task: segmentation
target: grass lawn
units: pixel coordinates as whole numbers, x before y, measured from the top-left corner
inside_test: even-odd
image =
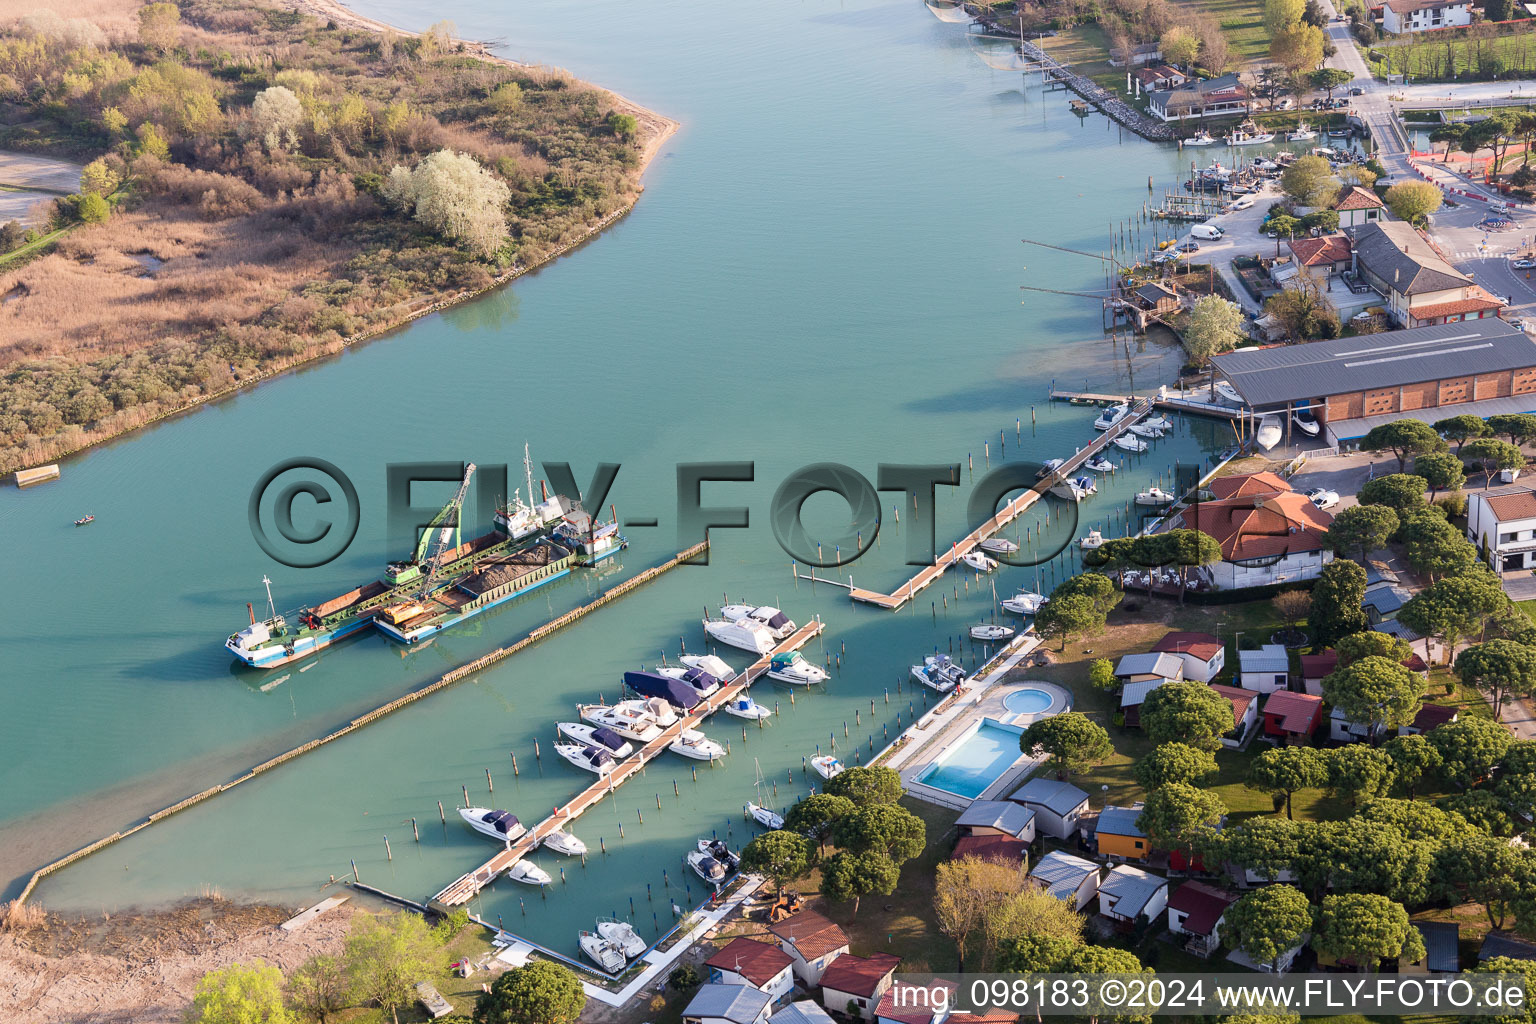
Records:
[[[490,979],[485,973],[473,974],[468,978],[460,978],[449,969],[449,964],[464,958],[475,960],[492,951],[488,932],[472,923],[464,928],[443,948],[440,959],[441,969],[427,978],[441,994],[453,1004],[457,1013],[470,1014],[481,991],[480,984]],[[331,1014],[328,1020],[345,1024],[393,1024],[394,1019],[390,1013],[374,1007],[358,1007]],[[399,1024],[414,1024],[433,1020],[420,1003],[413,1001],[410,1005],[401,1007],[398,1012]]]
[[[1218,20],[1227,37],[1235,65],[1250,65],[1256,62],[1267,61],[1269,56],[1269,38],[1262,22],[1264,5],[1262,0],[1172,0],[1174,6],[1213,16]]]
[[[1511,72],[1529,72],[1536,69],[1536,36],[1526,23],[1501,27],[1493,38],[1469,38],[1465,31],[1436,32],[1434,40],[1384,41],[1370,46],[1367,57],[1374,73],[1383,75],[1389,72],[1406,73],[1416,82],[1450,81],[1457,79],[1490,79],[1495,72],[1501,77],[1509,77]]]

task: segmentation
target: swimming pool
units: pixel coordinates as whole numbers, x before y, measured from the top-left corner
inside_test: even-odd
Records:
[[[1055,701],[1053,696],[1043,690],[1034,688],[1021,688],[1005,695],[1002,702],[1005,709],[1016,714],[1038,714],[1050,708]]]
[[[973,800],[989,787],[1022,755],[1019,744],[1022,729],[984,720],[970,733],[961,739],[920,773],[916,782]]]

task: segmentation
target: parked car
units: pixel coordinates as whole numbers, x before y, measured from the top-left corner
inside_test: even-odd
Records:
[[[1150,262],[1155,265],[1176,262],[1180,255],[1175,251],[1163,251],[1152,255]]]
[[[1356,96],[1363,95],[1364,91],[1362,87],[1352,87],[1350,90],[1350,96]]]
[[[1178,251],[1184,253],[1191,253],[1198,252],[1200,248],[1199,244],[1191,240],[1184,243],[1178,247]]]
[[[1340,498],[1337,492],[1324,488],[1319,487],[1306,491],[1305,495],[1318,509],[1325,510],[1338,505]]]
[[[1536,269],[1536,259],[1517,259],[1511,262],[1512,269],[1523,270]]]
[[[1520,318],[1515,318],[1508,321],[1511,326],[1518,330],[1523,331],[1527,331],[1527,324],[1525,320]]]

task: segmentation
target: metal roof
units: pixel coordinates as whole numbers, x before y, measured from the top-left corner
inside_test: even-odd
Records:
[[[1409,223],[1398,221],[1373,221],[1346,230],[1352,238],[1356,261],[1362,269],[1391,285],[1394,290],[1405,295],[1423,294],[1465,287],[1473,283],[1471,278],[1451,265]]]
[[[1343,339],[1233,351],[1211,358],[1218,376],[1225,378],[1251,408],[1261,408],[1336,395],[1536,366],[1536,345],[1521,331],[1495,317]]]
[[[1063,817],[1088,801],[1088,793],[1081,789],[1068,783],[1042,778],[1035,778],[1029,780],[1008,798],[1014,802],[1039,805],[1059,817]]]
[[[1056,898],[1064,900],[1075,895],[1083,880],[1090,875],[1097,875],[1099,867],[1096,863],[1061,851],[1054,850],[1045,854],[1030,872],[1028,876],[1044,883],[1047,891]]]
[[[1140,707],[1145,701],[1148,694],[1169,681],[1165,676],[1152,679],[1123,683],[1120,706],[1123,708]]]
[[[993,828],[1016,837],[1021,836],[1028,828],[1035,815],[1034,811],[1020,804],[1004,800],[973,801],[970,807],[955,821],[958,826]]]
[[[1133,837],[1144,837],[1146,833],[1136,824],[1144,809],[1142,805],[1138,804],[1132,807],[1108,806],[1102,810],[1098,819],[1097,832],[1106,834]]]
[[[1285,646],[1274,644],[1267,644],[1256,650],[1239,650],[1240,671],[1245,672],[1274,672],[1279,673],[1288,671],[1289,663]]]
[[[818,1004],[811,1000],[800,1000],[783,1008],[769,1018],[770,1024],[834,1024],[833,1018]]]
[[[758,989],[742,985],[706,984],[700,987],[683,1012],[684,1018],[718,1018],[730,1021],[734,1024],[750,1024],[758,1018],[772,1001],[771,997]]]
[[[1109,896],[1113,902],[1113,910],[1117,915],[1127,918],[1136,918],[1157,893],[1167,887],[1167,879],[1128,865],[1122,864],[1112,869],[1100,884],[1101,904],[1104,896]]]
[[[1181,679],[1183,664],[1181,659],[1169,653],[1161,652],[1127,654],[1120,659],[1114,673],[1118,676],[1155,675],[1168,679]]]

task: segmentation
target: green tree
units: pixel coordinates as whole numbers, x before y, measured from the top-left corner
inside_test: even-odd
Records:
[[[1470,787],[1490,777],[1513,743],[1513,738],[1507,729],[1490,719],[1462,716],[1429,732],[1425,738],[1441,757],[1440,775],[1447,781],[1460,787]]]
[[[1080,596],[1088,599],[1096,611],[1107,615],[1121,600],[1123,596],[1106,575],[1098,572],[1084,572],[1066,579],[1051,592],[1052,600],[1073,596]]]
[[[1322,29],[1306,24],[1295,24],[1276,33],[1272,37],[1269,50],[1271,59],[1282,66],[1291,74],[1297,74],[1318,68],[1323,63],[1325,39]]]
[[[1049,756],[1048,766],[1061,780],[1082,772],[1113,757],[1114,749],[1106,730],[1080,712],[1071,711],[1037,720],[1025,729],[1020,738],[1020,748],[1025,754]]]
[[[1436,128],[1429,134],[1429,139],[1432,144],[1446,143],[1445,156],[1448,158],[1454,144],[1459,142],[1465,136],[1468,125],[1464,122],[1453,122]]]
[[[1396,217],[1421,227],[1426,217],[1439,209],[1443,201],[1443,195],[1440,189],[1427,181],[1410,180],[1399,183],[1388,189],[1383,198],[1387,206]]]
[[[245,965],[236,963],[227,967],[209,972],[199,981],[188,1018],[190,1024],[293,1024],[294,1019],[284,1004],[282,996],[283,979],[280,969],[269,965]]]
[[[164,136],[158,127],[153,122],[145,121],[139,125],[136,131],[136,142],[135,149],[136,155],[165,161],[169,156],[169,146]]]
[[[1371,552],[1385,547],[1391,537],[1398,530],[1399,520],[1395,511],[1387,506],[1362,504],[1345,508],[1336,513],[1324,536],[1324,542],[1340,557],[1358,556],[1358,560],[1363,563]]]
[[[746,870],[772,879],[778,892],[782,893],[785,885],[809,872],[814,851],[810,839],[799,833],[784,828],[759,834],[750,841],[742,851],[740,864]]]
[[[935,868],[934,900],[935,920],[940,930],[956,944],[959,963],[957,970],[963,973],[971,940],[980,934],[987,919],[1021,886],[1021,867],[1004,864],[995,860],[969,856],[940,863]]]
[[[1468,440],[1491,435],[1492,431],[1484,419],[1472,414],[1462,414],[1437,421],[1433,425],[1435,430],[1447,438],[1457,443],[1457,453],[1460,454],[1461,446]]]
[[[668,985],[675,990],[683,991],[697,987],[703,981],[697,969],[693,964],[684,962],[670,972],[668,978]]]
[[[1250,764],[1246,785],[1251,788],[1274,794],[1284,794],[1287,819],[1292,819],[1292,798],[1294,793],[1302,789],[1319,788],[1328,781],[1328,766],[1323,755],[1315,748],[1298,746],[1276,746],[1261,751]]]
[[[1522,740],[1512,743],[1501,763],[1501,770],[1496,792],[1513,813],[1528,818],[1536,817],[1536,742]]]
[[[1263,19],[1266,32],[1272,37],[1283,30],[1301,22],[1305,9],[1305,0],[1265,0]]]
[[[1505,639],[1497,638],[1461,651],[1455,658],[1455,670],[1462,680],[1488,695],[1494,705],[1494,721],[1501,721],[1502,707],[1507,699],[1528,697],[1536,692],[1536,649]]]
[[[1326,207],[1338,193],[1340,184],[1327,160],[1320,156],[1299,156],[1283,173],[1280,180],[1282,190],[1299,205],[1310,207]]]
[[[926,844],[926,829],[923,820],[900,806],[892,804],[876,804],[861,808],[851,815],[838,821],[834,826],[834,838],[839,848],[859,852],[873,850],[881,853],[898,866],[920,854]]]
[[[616,112],[612,112],[606,119],[605,124],[609,131],[618,137],[628,140],[634,137],[638,126],[636,118],[632,115]]]
[[[415,999],[414,984],[436,970],[440,946],[421,917],[413,914],[395,913],[362,916],[355,919],[345,944],[345,956],[355,993],[376,1003],[398,1021],[398,1010]]]
[[[1214,832],[1227,811],[1225,804],[1215,793],[1184,782],[1170,782],[1148,793],[1137,824],[1157,849],[1183,851],[1188,855],[1195,845]]]
[[[1398,613],[1397,619],[1425,638],[1425,661],[1429,661],[1429,638],[1438,636],[1449,650],[1453,650],[1464,637],[1486,634],[1489,625],[1497,622],[1510,605],[1497,576],[1482,565],[1436,581],[1408,601]]]
[[[121,176],[110,166],[104,158],[97,158],[83,167],[80,182],[80,191],[84,194],[93,194],[104,197],[113,193],[121,182]]]
[[[77,197],[75,208],[76,214],[82,223],[92,224],[105,222],[110,216],[111,208],[107,201],[101,196],[94,193],[87,193]]]
[[[1437,806],[1460,815],[1477,829],[1491,836],[1500,837],[1511,837],[1517,829],[1503,802],[1494,791],[1483,789],[1474,789],[1444,797],[1437,801]]]
[[[1176,66],[1188,68],[1192,67],[1199,51],[1200,40],[1190,29],[1182,25],[1174,25],[1164,32],[1159,42],[1159,48],[1165,60]]]
[[[1126,949],[1095,945],[1084,945],[1074,948],[1056,969],[1059,973],[1090,975],[1152,975],[1153,969],[1143,965],[1136,954]],[[1095,1014],[1089,1018],[1090,1024],[1147,1024],[1151,1019],[1149,1014],[1134,1012],[1106,1010],[1095,1006]]]
[[[1183,743],[1196,748],[1214,751],[1220,747],[1220,738],[1235,727],[1234,714],[1231,702],[1205,684],[1192,681],[1167,683],[1153,690],[1147,695],[1141,711],[1141,725],[1154,744]]]
[[[1414,797],[1415,786],[1425,777],[1437,771],[1441,763],[1439,754],[1422,735],[1413,734],[1393,737],[1383,745],[1383,749],[1392,760],[1394,767],[1393,772],[1396,783],[1404,788],[1410,800]]]
[[[292,972],[287,982],[287,996],[289,1004],[306,1018],[325,1024],[329,1016],[342,1010],[349,1004],[351,985],[345,964],[340,956],[321,954],[311,958]]]
[[[1382,729],[1395,730],[1413,721],[1425,692],[1426,682],[1422,677],[1399,664],[1382,657],[1368,656],[1325,676],[1322,681],[1322,697],[1352,721],[1373,726],[1373,736]]]
[[[1433,868],[1434,844],[1405,834],[1399,827],[1358,816],[1344,820],[1301,823],[1295,866],[1296,882],[1316,899],[1330,891],[1374,892],[1402,902],[1417,904],[1427,898]]]
[[[1363,969],[1375,970],[1382,958],[1396,958],[1405,963],[1415,962],[1423,958],[1425,952],[1420,934],[1410,923],[1407,913],[1401,905],[1382,896],[1366,893],[1349,893],[1324,897],[1317,914],[1313,945],[1318,952],[1338,960],[1347,958]]]
[[[1062,651],[1073,636],[1102,629],[1106,622],[1106,615],[1095,608],[1091,600],[1080,595],[1071,595],[1061,598],[1053,598],[1040,609],[1035,619],[1036,630],[1042,637],[1059,637]]]
[[[1525,413],[1508,413],[1489,416],[1487,423],[1491,434],[1505,436],[1511,444],[1520,445],[1536,440],[1536,415]]]
[[[180,42],[180,12],[175,4],[166,2],[149,3],[138,10],[139,34],[140,41],[148,50],[163,53],[172,49]]]
[[[1280,959],[1290,950],[1299,947],[1312,924],[1312,909],[1305,895],[1293,886],[1276,883],[1247,893],[1226,911],[1226,941],[1229,947],[1240,950],[1256,963],[1267,965],[1278,972]]]
[[[1404,514],[1420,510],[1426,507],[1425,493],[1429,485],[1423,477],[1400,473],[1386,475],[1370,480],[1359,489],[1359,501],[1364,504],[1385,506],[1394,510],[1401,518]],[[1409,421],[1395,421],[1400,423]]]
[[[1055,973],[1081,944],[1080,940],[1075,942],[1070,939],[1051,936],[1027,935],[1001,942],[994,966],[997,971],[1011,973]]]
[[[1240,306],[1213,293],[1196,300],[1185,321],[1182,340],[1191,364],[1199,368],[1205,367],[1212,356],[1231,350],[1243,339],[1244,318]]]
[[[1184,603],[1190,569],[1211,565],[1222,560],[1221,545],[1211,536],[1197,529],[1178,528],[1164,531],[1155,535],[1161,538],[1171,556],[1169,562],[1178,568],[1181,580],[1180,603]]]
[[[847,798],[860,807],[876,804],[895,804],[905,792],[898,772],[885,766],[857,766],[846,770],[827,782],[824,788],[826,793]]]
[[[1375,451],[1390,451],[1397,457],[1399,474],[1405,473],[1407,457],[1448,450],[1448,444],[1430,425],[1420,420],[1404,418],[1372,428],[1360,442],[1361,449]]]
[[[1287,337],[1293,342],[1338,336],[1340,329],[1338,313],[1327,293],[1310,274],[1297,274],[1287,287],[1266,300],[1264,308],[1266,314],[1274,318],[1284,329]],[[1301,221],[1297,230],[1306,231],[1311,229],[1311,215]]]
[[[1137,538],[1122,537],[1118,538],[1107,538],[1100,547],[1083,552],[1082,558],[1085,566],[1105,572],[1114,573],[1117,585],[1123,586],[1123,573],[1126,569],[1135,568],[1139,564],[1136,560]]]
[[[1408,561],[1414,570],[1432,581],[1448,574],[1465,570],[1478,562],[1476,549],[1469,543],[1458,529],[1438,515],[1423,515],[1415,517],[1404,526],[1400,534]]]
[[[1344,636],[1363,631],[1368,624],[1362,605],[1366,583],[1364,570],[1353,562],[1335,559],[1323,567],[1312,591],[1313,600],[1308,622],[1313,642],[1320,646],[1327,646]]]
[[[1302,826],[1288,818],[1262,816],[1248,819],[1222,832],[1219,855],[1206,858],[1208,863],[1220,860],[1228,861],[1266,880],[1275,881],[1283,872],[1293,872],[1297,863]],[[1315,785],[1323,784],[1320,774]],[[1318,759],[1319,771],[1322,762]]]
[[[1134,765],[1133,774],[1144,790],[1151,791],[1172,783],[1199,785],[1217,772],[1217,766],[1213,754],[1209,751],[1177,742],[1160,744]]]
[[[875,894],[888,895],[893,892],[899,880],[900,870],[888,857],[876,850],[862,851],[840,850],[827,861],[823,872],[822,895],[836,902],[853,901],[853,917],[857,914],[860,901],[864,895]]]
[[[1346,666],[1365,657],[1372,656],[1380,657],[1400,664],[1411,657],[1412,651],[1407,642],[1390,634],[1372,630],[1367,630],[1339,639],[1335,644],[1339,665]]]
[[[1342,69],[1325,67],[1312,73],[1310,79],[1313,87],[1327,90],[1329,100],[1331,101],[1333,90],[1354,80],[1354,73]]]
[[[823,847],[834,823],[854,812],[858,806],[849,798],[828,793],[815,793],[804,798],[793,805],[785,814],[785,829],[801,833],[815,840],[819,847]]]
[[[476,1024],[575,1024],[586,1004],[586,997],[581,980],[572,970],[551,961],[535,960],[505,973],[492,983],[490,991],[479,996],[474,1013]]]
[[[1491,927],[1497,929],[1503,928],[1508,915],[1521,897],[1532,869],[1529,852],[1513,845],[1506,840],[1492,836],[1475,834],[1445,845],[1439,860],[1446,882],[1466,895],[1466,901],[1482,904]]]
[[[1526,462],[1523,451],[1516,445],[1489,437],[1473,439],[1463,445],[1460,453],[1462,458],[1470,465],[1476,465],[1483,472],[1485,489],[1491,485],[1491,476],[1495,471],[1522,468]]]
[[[1112,662],[1104,658],[1098,658],[1091,662],[1089,668],[1089,681],[1096,689],[1106,692],[1111,692],[1118,688],[1119,681],[1114,672],[1114,667]]]
[[[1388,792],[1394,780],[1395,763],[1385,751],[1357,744],[1350,744],[1329,750],[1327,756],[1329,786],[1335,798],[1344,798],[1353,806]]]
[[[1425,478],[1431,490],[1431,502],[1441,490],[1458,490],[1464,484],[1466,479],[1462,463],[1458,457],[1448,452],[1428,452],[1417,455],[1414,462],[1414,475]]]

